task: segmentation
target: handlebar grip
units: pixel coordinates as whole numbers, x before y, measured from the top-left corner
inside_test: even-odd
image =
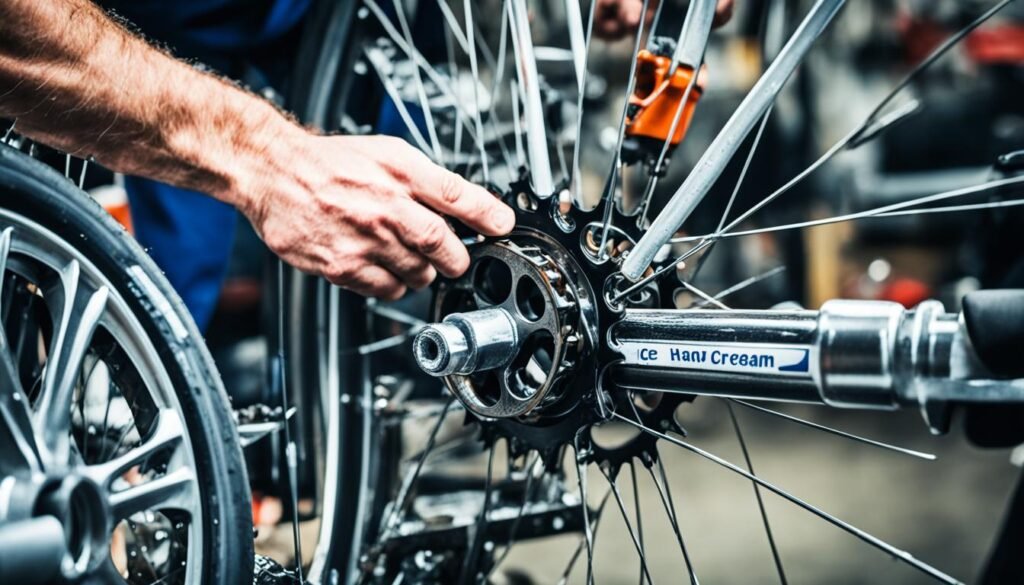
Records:
[[[1024,289],[980,290],[966,295],[963,300],[963,319],[972,345],[981,362],[994,374],[1000,377],[1013,378],[1024,377]]]

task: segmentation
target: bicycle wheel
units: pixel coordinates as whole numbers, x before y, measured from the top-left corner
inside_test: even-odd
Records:
[[[291,382],[316,404],[319,443],[307,446],[317,461],[321,526],[307,577],[314,583],[525,583],[522,571],[503,571],[516,548],[528,548],[526,563],[564,552],[565,564],[534,578],[541,582],[595,581],[698,582],[698,574],[728,575],[733,566],[702,573],[705,532],[687,533],[687,507],[668,486],[686,472],[668,466],[666,450],[680,447],[724,467],[755,487],[757,527],[764,526],[768,546],[739,552],[765,562],[754,580],[786,582],[801,566],[776,543],[763,493],[772,492],[900,562],[863,567],[863,556],[837,563],[829,581],[871,582],[956,579],[899,548],[800,499],[755,474],[733,405],[753,400],[795,401],[876,410],[921,405],[933,430],[948,429],[948,404],[966,400],[1019,401],[1019,393],[913,395],[918,384],[888,371],[849,373],[849,385],[819,387],[824,375],[855,348],[817,345],[838,322],[858,324],[874,340],[890,325],[909,340],[910,322],[955,336],[955,319],[931,304],[909,314],[891,305],[829,305],[821,311],[733,312],[722,299],[779,272],[773,269],[710,295],[693,281],[719,242],[843,221],[966,210],[937,203],[1001,189],[1000,201],[967,201],[968,210],[1019,204],[1017,176],[843,216],[755,228],[744,223],[831,158],[879,133],[910,111],[878,109],[813,165],[733,219],[729,216],[750,162],[738,160],[721,196],[724,213],[688,218],[743,143],[754,157],[777,93],[820,33],[844,3],[820,1],[807,8],[800,31],[769,51],[776,57],[748,99],[712,145],[698,145],[714,159],[697,160],[678,194],[686,205],[666,202],[666,163],[677,156],[676,129],[691,122],[686,104],[697,89],[695,75],[659,78],[653,88],[674,97],[661,104],[645,101],[646,67],[679,60],[674,47],[696,43],[683,63],[696,72],[703,61],[713,2],[692,2],[689,13],[664,1],[641,26],[621,73],[591,42],[594,15],[592,3],[460,2],[385,3],[367,0],[357,4],[325,3],[309,34],[295,107],[301,118],[328,131],[401,133],[439,163],[499,192],[518,214],[517,228],[509,238],[472,241],[469,273],[392,304],[367,301],[298,274],[292,282]],[[680,424],[697,395],[721,398],[728,417],[718,419],[738,437],[744,463],[732,464],[685,439],[688,431],[707,423]],[[626,100],[599,100],[599,88],[619,72]],[[645,132],[640,121],[656,106],[668,107],[661,131]],[[611,101],[609,148],[602,156],[597,119]],[[571,539],[539,550],[526,544],[554,535]],[[876,444],[904,455],[928,459],[928,454]],[[618,510],[621,521],[605,520],[607,507]]]
[[[251,581],[253,556],[250,497],[237,436],[222,387],[199,334],[177,296],[133,239],[90,198],[53,170],[6,145],[0,147],[0,272],[2,279],[0,346],[0,397],[4,418],[2,471],[4,487],[0,530],[5,536],[4,582],[45,583],[243,583]],[[56,517],[56,539],[49,539],[36,528],[52,521]]]

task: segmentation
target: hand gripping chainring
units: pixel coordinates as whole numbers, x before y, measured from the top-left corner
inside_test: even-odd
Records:
[[[501,198],[515,210],[518,227],[506,237],[484,239],[470,246],[471,266],[463,277],[438,280],[430,318],[437,323],[450,314],[500,307],[513,316],[520,343],[518,353],[503,367],[465,375],[450,375],[443,378],[448,389],[466,405],[469,418],[480,423],[486,443],[506,438],[513,457],[536,450],[551,470],[558,466],[565,447],[573,444],[590,461],[616,468],[636,458],[648,463],[656,459],[655,438],[644,432],[614,446],[603,446],[594,440],[590,429],[608,419],[613,410],[630,417],[639,416],[643,425],[664,430],[675,429],[674,412],[689,397],[667,393],[634,402],[627,393],[601,390],[602,368],[620,358],[607,345],[608,328],[619,319],[623,306],[609,302],[622,253],[639,235],[635,220],[608,201],[589,211],[561,203],[558,197],[537,197],[525,177],[512,185]],[[672,306],[673,286],[652,284],[635,293],[622,304],[650,308]],[[599,251],[606,205],[613,205],[603,259]]]

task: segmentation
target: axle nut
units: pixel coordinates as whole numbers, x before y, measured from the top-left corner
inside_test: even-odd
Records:
[[[413,344],[414,354],[418,364],[425,372],[433,376],[440,377],[456,374],[467,375],[479,371],[498,368],[508,364],[515,356],[518,346],[518,334],[515,320],[505,309],[493,308],[463,313],[451,314],[440,323],[428,325],[416,337]]]

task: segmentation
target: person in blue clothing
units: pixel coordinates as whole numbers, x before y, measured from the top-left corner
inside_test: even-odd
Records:
[[[452,216],[484,234],[501,235],[513,228],[514,213],[485,190],[440,167],[400,139],[376,136],[322,136],[299,125],[266,100],[150,45],[88,0],[5,0],[0,3],[0,117],[16,120],[20,134],[72,153],[93,158],[114,171],[147,178],[166,185],[130,180],[140,236],[148,241],[183,296],[205,296],[207,314],[215,298],[231,237],[232,207],[243,214],[271,250],[291,265],[364,295],[394,299],[410,288],[425,287],[439,272],[454,277],[469,267],[469,253],[441,216]],[[301,0],[253,2],[178,0],[172,3],[135,0],[112,4],[151,26],[147,34],[158,35],[183,57],[201,58],[227,75],[238,72],[233,67],[265,61],[272,72],[277,43],[287,44],[307,4]]]

